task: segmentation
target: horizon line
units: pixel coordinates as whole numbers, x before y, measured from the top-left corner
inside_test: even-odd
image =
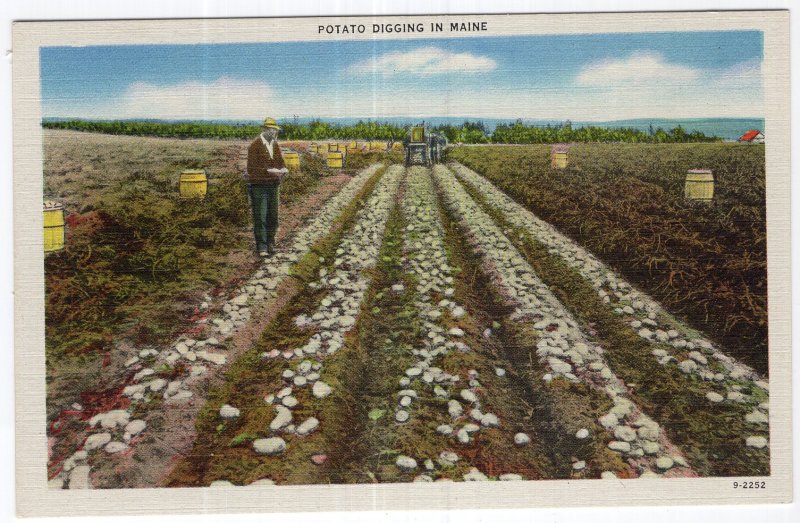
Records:
[[[642,120],[765,120],[765,116],[707,116],[685,117],[665,117],[661,116],[608,119],[584,119],[545,117],[506,117],[463,115],[429,115],[424,117],[414,116],[386,116],[382,117],[360,116],[296,116],[277,116],[275,120],[310,119],[319,120],[348,119],[369,120],[408,119],[423,120],[427,119],[442,118],[467,119],[479,120],[483,119],[515,121],[520,120],[559,121],[568,122],[595,123],[618,122]],[[48,119],[97,121],[153,121],[190,122],[202,121],[206,122],[223,121],[260,122],[260,118],[168,118],[146,117],[93,118],[77,116],[42,116],[42,120]]]

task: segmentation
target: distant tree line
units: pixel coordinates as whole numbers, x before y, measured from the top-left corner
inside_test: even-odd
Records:
[[[209,138],[232,139],[252,138],[261,132],[261,127],[256,124],[231,124],[207,122],[162,122],[140,121],[96,121],[75,119],[62,121],[44,121],[41,126],[50,129],[63,129],[110,134],[187,138]],[[280,122],[282,139],[293,140],[355,139],[370,140],[401,141],[408,131],[404,128],[387,123],[371,121],[360,121],[353,125],[339,125],[317,120],[306,123],[296,123]]]
[[[520,144],[586,142],[670,143],[711,142],[722,141],[719,137],[706,135],[698,131],[686,132],[681,126],[668,130],[651,128],[647,131],[630,128],[611,128],[591,126],[573,127],[571,123],[544,126],[528,125],[519,120],[513,123],[497,125],[493,132],[489,132],[482,121],[466,121],[460,125],[445,125],[433,126],[431,130],[445,135],[450,143],[480,144],[487,143]],[[160,122],[127,120],[117,121],[97,121],[73,119],[62,121],[43,121],[42,127],[52,129],[63,129],[110,134],[188,138],[244,139],[257,135],[261,129],[259,125],[204,122]],[[407,128],[386,122],[360,121],[352,125],[343,125],[315,120],[307,123],[281,122],[282,138],[290,140],[358,139],[369,140],[401,141],[407,134]]]
[[[680,125],[668,131],[661,128],[655,129],[651,125],[648,132],[632,128],[611,128],[591,126],[574,128],[570,122],[556,126],[528,126],[519,120],[511,124],[505,125],[498,125],[491,136],[491,142],[496,143],[529,144],[534,143],[601,142],[658,143],[717,142],[722,138],[714,136],[708,136],[699,131],[686,132]]]

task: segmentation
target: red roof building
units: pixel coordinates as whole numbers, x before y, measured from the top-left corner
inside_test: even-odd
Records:
[[[739,142],[758,143],[764,143],[764,136],[762,132],[758,130],[750,130],[742,135],[738,140]]]

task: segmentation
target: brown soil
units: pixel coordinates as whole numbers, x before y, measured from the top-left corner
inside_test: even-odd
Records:
[[[92,479],[99,487],[117,487],[122,478],[119,474],[121,468],[126,470],[125,486],[156,486],[164,468],[181,451],[190,448],[194,438],[194,416],[202,404],[205,393],[213,380],[224,372],[227,366],[209,367],[209,372],[187,384],[195,395],[188,404],[163,404],[161,409],[148,408],[146,414],[140,417],[147,422],[149,428],[170,427],[162,432],[148,430],[149,435],[136,444],[136,452],[98,465]],[[56,474],[60,467],[60,462],[82,443],[87,419],[96,412],[107,410],[104,406],[113,398],[118,398],[123,384],[129,381],[132,373],[124,367],[124,362],[138,350],[121,341],[107,366],[94,370],[95,379],[81,379],[82,383],[92,383],[92,389],[80,391],[81,400],[92,402],[81,411],[68,410],[53,414],[54,424],[63,434],[51,439],[54,450],[50,463],[50,476]],[[276,239],[279,243],[292,233],[330,197],[350,177],[342,175],[324,178],[316,189],[305,200],[286,206],[282,205],[280,211],[281,223]],[[240,352],[249,348],[263,329],[293,291],[284,284],[278,288],[278,301],[254,306],[251,321],[228,340],[228,362],[233,361]],[[249,252],[236,251],[229,254],[225,260],[236,267],[223,285],[208,291],[211,296],[226,296],[258,267],[258,259]],[[192,318],[187,316],[183,329],[187,331],[197,326]],[[47,392],[54,396],[62,397],[52,385]],[[202,293],[197,293],[197,302],[202,301]]]
[[[69,212],[79,211],[94,204],[114,182],[128,178],[134,171],[156,176],[172,176],[176,185],[182,165],[188,162],[198,162],[209,167],[209,174],[212,180],[215,172],[236,172],[240,153],[247,145],[247,141],[224,141],[212,139],[186,139],[151,137],[110,135],[61,130],[44,130],[44,198],[56,197],[64,204]]]

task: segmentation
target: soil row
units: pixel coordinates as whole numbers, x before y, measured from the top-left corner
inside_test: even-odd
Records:
[[[263,294],[275,304],[257,341],[232,352],[235,360],[219,364],[227,373],[199,390],[187,379],[163,394],[165,403],[184,390],[206,400],[196,417],[196,437],[161,486],[211,486],[422,481],[468,481],[577,478],[689,477],[699,475],[746,475],[768,471],[766,383],[668,313],[581,248],[520,206],[475,172],[456,164],[366,171],[360,185],[345,193],[331,226],[310,236],[299,234],[292,252],[305,250],[246,285],[214,328],[220,337],[251,322],[250,299]],[[198,344],[182,340],[159,356],[182,361]],[[291,280],[291,288],[264,286],[263,277]],[[103,461],[106,471],[125,472],[122,459]],[[166,425],[142,434],[156,438],[174,428]],[[135,381],[150,390],[153,377],[144,373]]]
[[[365,185],[375,178],[381,166],[376,163],[348,181],[340,191],[328,199],[302,228],[279,243],[277,254],[260,268],[219,308],[199,318],[197,332],[181,336],[166,347],[150,347],[135,351],[125,364],[127,371],[114,390],[106,392],[105,397],[112,399],[83,413],[84,424],[59,435],[75,447],[72,454],[56,470],[50,485],[55,488],[74,488],[136,486],[152,486],[159,483],[164,469],[192,440],[194,415],[219,371],[228,366],[228,354],[237,355],[243,341],[250,337],[248,329],[271,315],[270,310],[292,291],[292,283],[287,276],[324,236],[337,229],[341,213],[359,196]],[[256,318],[250,321],[254,310]]]
[[[750,368],[736,361],[702,335],[674,318],[657,302],[631,285],[596,258],[513,200],[480,175],[461,165],[453,164],[451,168],[466,190],[507,234],[508,238],[575,317],[591,328],[593,338],[604,348],[610,368],[630,386],[639,405],[664,427],[672,441],[680,445],[695,470],[702,475],[742,475],[769,472],[768,431],[768,383]]]
[[[304,262],[302,269],[294,272],[302,289],[279,313],[266,329],[257,344],[232,365],[222,386],[212,391],[198,418],[198,438],[192,451],[180,462],[167,481],[167,485],[248,485],[255,482],[308,483],[324,481],[314,467],[327,461],[327,451],[341,440],[341,426],[336,420],[347,418],[349,392],[340,382],[338,365],[345,365],[358,314],[369,284],[369,272],[375,262],[403,169],[392,165],[368,184],[343,214],[342,228],[335,234],[327,236]]]

